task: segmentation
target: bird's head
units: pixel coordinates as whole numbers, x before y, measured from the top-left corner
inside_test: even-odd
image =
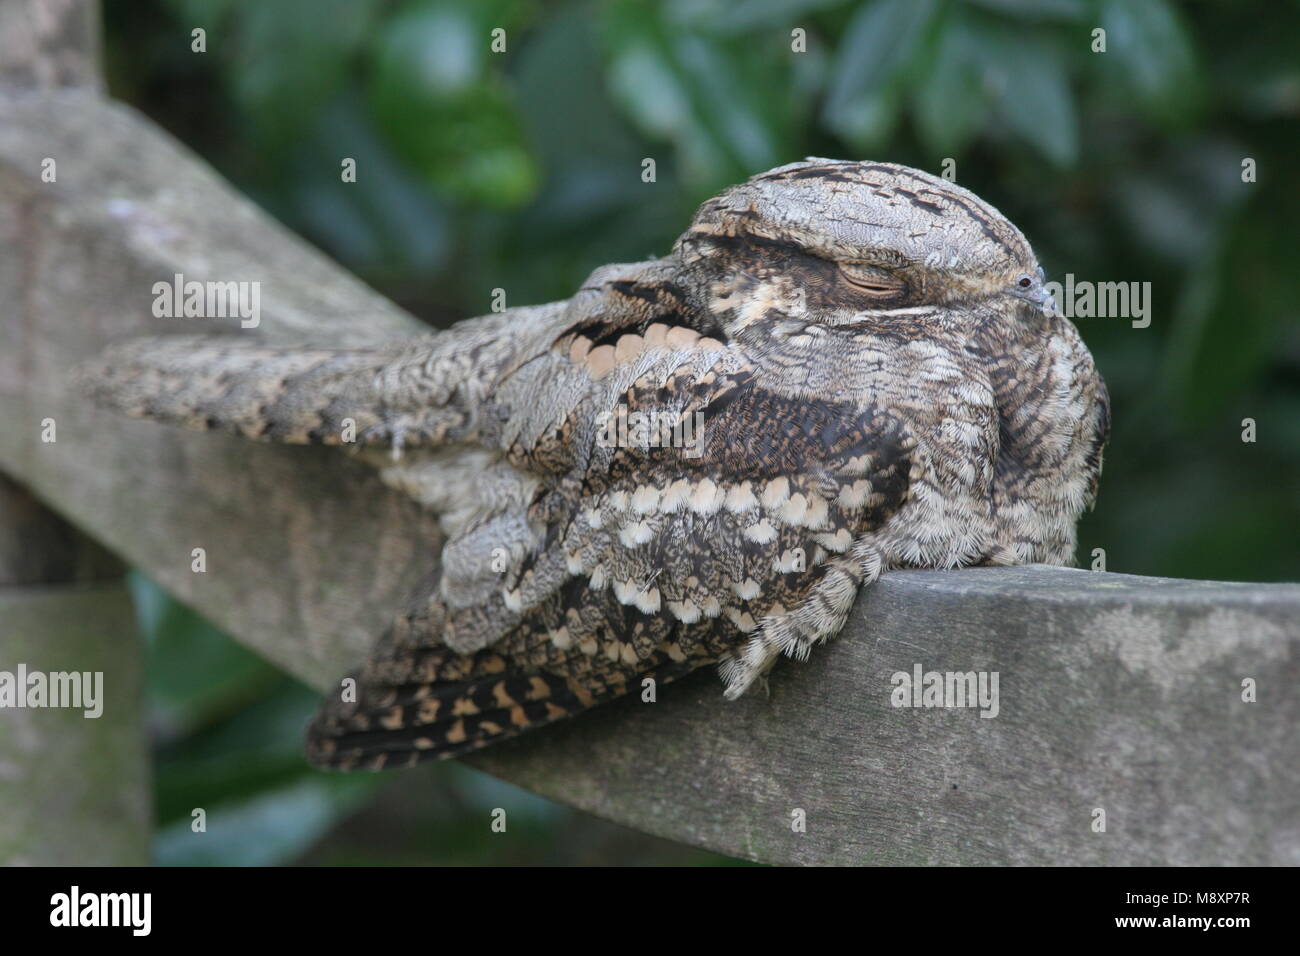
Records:
[[[732,338],[803,324],[826,330],[886,329],[890,323],[916,318],[974,332],[993,323],[1044,325],[1053,308],[1042,271],[1024,235],[998,211],[967,190],[935,176],[898,164],[809,159],[762,173],[704,203],[677,244],[675,253],[707,297],[696,305],[711,314]]]

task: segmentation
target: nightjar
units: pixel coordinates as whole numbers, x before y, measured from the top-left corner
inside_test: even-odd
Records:
[[[277,442],[353,445],[376,464],[383,479],[438,514],[445,535],[440,566],[378,642],[369,661],[326,700],[308,732],[308,757],[324,767],[378,769],[466,752],[709,664],[717,664],[729,698],[745,693],[782,654],[802,659],[841,628],[860,588],[888,569],[1073,562],[1076,520],[1095,497],[1109,421],[1106,389],[1075,327],[1056,312],[1029,244],[1017,228],[971,192],[929,174],[893,164],[812,159],[766,171],[704,203],[667,257],[599,268],[569,300],[478,317],[386,350],[283,349],[171,336],[116,345],[83,373],[84,384],[98,400],[129,414]]]

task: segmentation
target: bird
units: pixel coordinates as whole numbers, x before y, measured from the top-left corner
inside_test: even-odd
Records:
[[[96,402],[130,415],[273,442],[347,446],[378,469],[379,478],[439,516],[442,560],[376,642],[367,661],[325,698],[307,731],[306,756],[322,769],[377,770],[461,755],[711,664],[732,700],[765,683],[780,656],[802,660],[841,629],[859,592],[890,570],[1074,562],[1077,519],[1095,502],[1110,420],[1107,389],[1076,327],[1059,313],[1026,236],[992,206],[953,182],[901,164],[809,158],[760,173],[704,202],[665,257],[597,268],[568,300],[490,313],[389,347],[330,349],[231,344],[228,337],[165,336],[116,344],[82,370],[81,385]]]

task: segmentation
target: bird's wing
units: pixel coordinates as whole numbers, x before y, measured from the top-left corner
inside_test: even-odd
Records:
[[[645,677],[667,680],[712,661],[722,661],[730,692],[739,693],[783,650],[796,655],[840,627],[861,582],[873,572],[862,539],[897,510],[907,494],[912,444],[902,425],[884,412],[838,403],[785,397],[765,388],[762,375],[741,351],[685,327],[653,322],[633,329],[571,328],[493,395],[514,408],[510,429],[496,437],[513,466],[548,476],[515,526],[527,529],[528,547],[499,566],[490,591],[458,608],[439,577],[398,621],[355,680],[355,694],[328,699],[309,732],[308,754],[322,766],[377,768],[464,752],[566,716],[637,688]],[[542,386],[534,418],[522,413],[522,395]],[[483,542],[462,551],[467,560],[488,561]],[[442,575],[454,572],[445,552]]]

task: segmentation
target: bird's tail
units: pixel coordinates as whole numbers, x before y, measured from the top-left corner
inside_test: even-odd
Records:
[[[624,682],[583,682],[580,678],[537,671],[507,671],[504,661],[490,650],[466,657],[441,648],[430,648],[417,668],[434,679],[391,684],[357,673],[343,680],[337,692],[327,697],[307,730],[306,754],[310,762],[325,770],[376,770],[413,765],[424,760],[451,758],[573,715],[626,692],[630,687]]]
[[[322,704],[307,731],[306,750],[308,761],[325,770],[375,770],[412,766],[425,760],[453,758],[572,716],[641,688],[646,677],[664,685],[697,669],[704,659],[676,661],[657,653],[639,670],[628,670],[611,661],[581,656],[581,665],[559,663],[557,668],[524,667],[490,648],[467,655],[441,645],[417,647],[396,641],[391,630],[381,641],[369,664],[361,672],[348,676]]]

